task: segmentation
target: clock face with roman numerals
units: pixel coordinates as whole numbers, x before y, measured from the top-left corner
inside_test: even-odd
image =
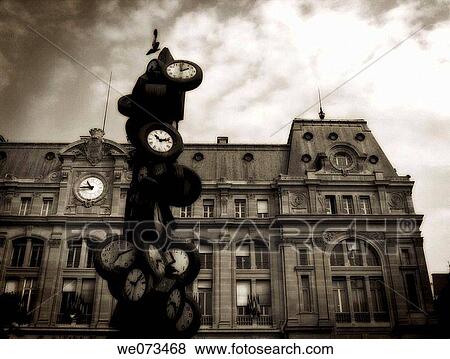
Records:
[[[173,139],[170,134],[165,131],[161,129],[155,129],[148,134],[147,139],[149,146],[155,151],[163,153],[163,152],[167,152],[172,148],[174,143]]]
[[[105,185],[102,179],[98,177],[94,176],[89,176],[81,181],[78,186],[77,192],[80,197],[85,200],[95,200],[99,198],[103,193],[105,189]]]

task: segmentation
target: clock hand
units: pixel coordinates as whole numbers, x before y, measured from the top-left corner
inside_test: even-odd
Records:
[[[91,190],[95,187],[93,186],[88,182],[90,181],[87,181],[87,183],[87,184]]]
[[[89,186],[81,186],[78,188],[83,189],[91,189],[91,187]]]

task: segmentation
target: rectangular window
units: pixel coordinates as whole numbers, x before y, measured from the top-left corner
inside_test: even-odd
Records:
[[[325,210],[326,214],[335,214],[337,213],[336,206],[336,200],[335,196],[331,195],[327,195],[326,197],[325,195]]]
[[[41,263],[44,246],[43,247],[43,242],[34,240],[32,240],[31,249],[30,263],[30,267],[40,267]]]
[[[246,200],[244,199],[236,199],[235,202],[235,217],[238,218],[242,218],[246,217]]]
[[[75,305],[76,307],[76,288],[77,280],[73,278],[69,279],[64,279],[63,281],[61,299],[60,312],[58,318],[58,323],[71,323],[76,318],[72,318],[71,314],[74,315],[76,310]]]
[[[343,266],[345,265],[345,261],[342,242],[336,245],[332,251],[330,259],[331,266]]]
[[[400,252],[401,256],[401,264],[404,265],[410,265],[412,264],[410,254],[409,248],[401,248]]]
[[[257,200],[257,214],[258,218],[264,218],[268,217],[268,200]]]
[[[210,218],[214,217],[214,200],[210,199],[206,199],[204,200],[203,201],[203,207],[204,217],[206,218]]]
[[[247,309],[248,309],[248,304],[251,294],[251,285],[250,281],[237,281],[236,286],[236,299],[237,311],[238,315],[248,315],[250,314]]]
[[[27,314],[32,310],[34,306],[33,302],[35,298],[34,297],[35,291],[33,287],[34,281],[32,278],[25,278],[23,284],[23,286],[21,296],[21,304],[22,308]]]
[[[180,208],[180,217],[183,218],[191,218],[192,216],[192,207],[190,204],[189,206],[185,206]]]
[[[308,275],[303,275],[302,274],[300,283],[301,285],[301,311],[304,312],[310,312],[312,311],[311,304],[311,292],[310,279]]]
[[[309,264],[309,254],[307,249],[300,249],[298,250],[299,256],[299,265],[302,266],[308,266]]]
[[[13,241],[13,248],[11,260],[11,266],[14,267],[22,267],[24,264],[25,252],[27,243],[27,239],[17,239]]]
[[[371,296],[372,302],[372,309],[374,314],[376,320],[376,313],[387,313],[387,302],[385,288],[381,277],[370,277],[369,279]]]
[[[43,216],[47,216],[52,213],[53,199],[51,198],[44,198],[43,201],[40,215]]]
[[[271,290],[270,281],[266,280],[256,280],[256,291],[255,295],[253,299],[252,307],[253,311],[256,316],[271,316]],[[267,324],[262,321],[258,324]]]
[[[68,249],[67,266],[69,268],[78,268],[80,263],[80,259],[81,253],[82,244],[81,241],[70,241],[71,242],[68,242],[69,251]]]
[[[347,256],[349,263],[352,266],[362,266],[363,264],[363,258],[362,254],[363,254],[360,241],[352,240],[347,240],[346,242]]]
[[[198,298],[199,306],[201,311],[202,317],[206,316],[211,317],[212,315],[212,288],[210,280],[199,280],[197,285],[198,289]],[[211,320],[206,320],[206,318],[202,318],[203,324],[210,324]]]
[[[209,244],[201,243],[200,246],[199,251],[200,257],[201,269],[212,269],[213,253],[213,246]]]
[[[94,299],[95,285],[95,279],[89,279],[82,279],[81,294],[81,299],[79,307],[79,314],[77,319],[77,323],[82,324],[90,324],[92,317]]]
[[[342,277],[335,277],[332,279],[333,285],[333,290],[335,309],[336,313],[349,313],[349,308],[348,295],[346,279]]]
[[[362,214],[371,214],[371,209],[370,200],[369,196],[362,196],[360,197],[359,198],[359,202],[360,210]]]
[[[21,200],[21,202],[18,214],[22,216],[27,215],[29,215],[31,212],[31,197],[22,197]]]
[[[343,210],[345,214],[354,214],[354,212],[353,201],[352,196],[343,196],[342,199]]]
[[[6,282],[4,290],[5,293],[18,293],[19,287],[19,280],[17,279],[7,279]]]
[[[250,245],[248,244],[240,244],[236,246],[236,268],[239,269],[250,269],[251,267],[250,254]]]
[[[94,268],[94,252],[93,250],[88,248],[87,253],[86,269],[87,268]]]
[[[357,321],[358,317],[356,313],[368,313],[368,307],[366,291],[364,278],[356,277],[351,277],[351,287],[352,295],[353,309],[355,313],[355,320]]]
[[[259,269],[269,269],[269,251],[266,245],[262,244],[260,245],[255,245],[255,260],[256,268]]]
[[[408,305],[410,309],[416,310],[420,307],[419,298],[417,290],[416,278],[414,274],[412,273],[406,273],[405,276],[406,288],[408,301]]]

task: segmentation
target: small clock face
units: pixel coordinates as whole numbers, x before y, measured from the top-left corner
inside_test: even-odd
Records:
[[[125,281],[124,288],[124,293],[126,297],[129,301],[136,302],[143,298],[147,290],[147,286],[150,286],[150,284],[147,280],[142,270],[138,268],[133,268],[128,274]]]
[[[194,318],[194,314],[193,310],[191,306],[188,302],[186,302],[181,315],[180,319],[176,322],[176,327],[178,331],[183,331],[187,329],[192,323]]]
[[[180,289],[176,288],[170,294],[167,301],[166,311],[168,319],[175,319],[176,314],[181,305],[182,297],[182,295]]]
[[[150,267],[157,276],[160,277],[164,276],[165,270],[165,264],[160,252],[155,246],[151,245],[147,248],[147,256],[149,264]]]
[[[123,240],[117,240],[111,242],[102,249],[100,255],[103,266],[107,269],[112,270],[119,268],[122,269],[126,269],[134,263],[136,256],[136,251],[134,245],[130,242]]]
[[[184,274],[187,270],[189,265],[189,258],[188,254],[184,250],[177,248],[171,248],[169,251],[171,257],[173,261],[171,265],[174,270],[174,274],[176,275],[180,275]]]
[[[159,129],[155,129],[150,132],[147,137],[147,140],[150,147],[152,149],[155,151],[163,153],[163,152],[167,152],[172,148],[174,143],[172,138],[170,134],[163,130]]]
[[[103,193],[105,187],[104,183],[100,178],[93,176],[86,178],[82,180],[78,187],[78,193],[81,198],[88,200],[94,200],[99,198]]]
[[[166,71],[168,76],[174,79],[177,79],[186,80],[194,78],[197,72],[195,67],[192,65],[188,63],[182,61],[178,61],[173,63],[168,66],[167,65]]]

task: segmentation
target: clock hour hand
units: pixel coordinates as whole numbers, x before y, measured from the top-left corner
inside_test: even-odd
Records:
[[[93,186],[88,182],[90,181],[87,181],[87,183],[87,184],[91,190],[95,187]]]

